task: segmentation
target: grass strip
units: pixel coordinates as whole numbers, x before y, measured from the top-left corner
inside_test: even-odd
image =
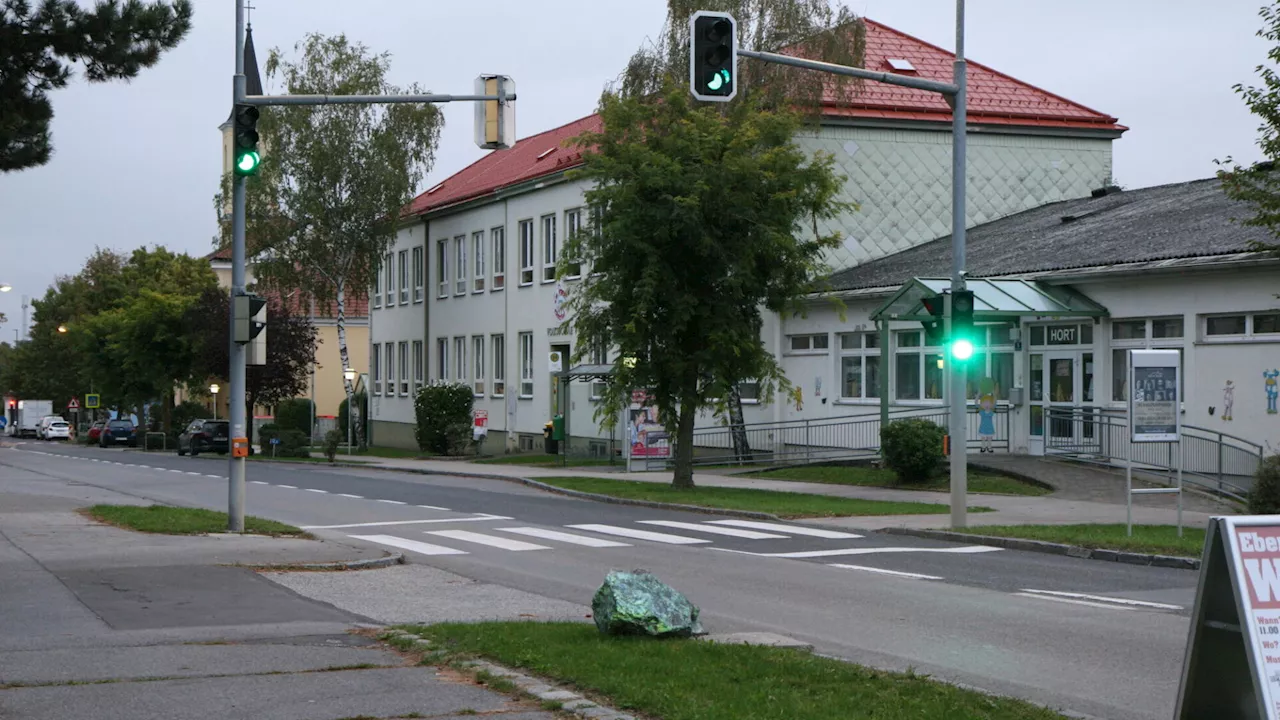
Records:
[[[764,479],[785,480],[909,490],[949,492],[950,484],[949,477],[944,475],[925,483],[900,483],[891,470],[862,466],[800,466],[767,470],[744,475]],[[1050,489],[1002,475],[972,471],[968,473],[968,489],[970,493],[985,493],[1027,496],[1039,496],[1051,493]]]
[[[770,513],[784,518],[942,514],[949,512],[949,506],[933,503],[879,501],[811,494],[749,489],[699,486],[691,489],[678,488],[665,483],[584,477],[538,477],[537,481],[566,489],[620,498],[692,505],[712,509],[730,509]],[[979,512],[990,511],[990,508],[973,507],[971,511]]]
[[[1125,524],[1079,524],[1075,525],[1032,525],[980,526],[952,530],[963,533],[1026,539],[1073,545],[1089,548],[1189,557],[1201,557],[1205,535],[1204,528],[1184,527],[1183,536],[1178,538],[1176,526],[1152,525],[1133,525],[1133,536],[1127,535]]]
[[[523,454],[483,458],[475,460],[476,464],[503,465],[554,466],[579,467],[592,467],[606,466],[610,465],[609,459],[591,458],[565,458],[559,455],[537,454]],[[614,464],[619,466],[625,461],[615,461]]]
[[[933,681],[918,675],[882,672],[794,650],[701,641],[602,636],[590,623],[491,622],[407,627],[457,659],[479,656],[578,687],[618,710],[671,720],[758,720],[911,718],[915,720],[1063,720],[1061,715],[1018,700],[996,697]]]
[[[181,535],[205,534],[227,532],[228,518],[226,513],[203,509],[157,505],[143,506],[98,504],[83,511],[93,519],[122,528],[149,533]],[[249,533],[276,536],[289,536],[310,537],[307,533],[294,526],[253,516],[245,516],[245,531]]]

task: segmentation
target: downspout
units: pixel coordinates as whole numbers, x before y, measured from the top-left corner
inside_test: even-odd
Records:
[[[880,426],[881,430],[888,426],[890,409],[889,400],[889,373],[891,353],[889,345],[890,341],[889,326],[888,320],[883,319],[878,321],[877,325],[880,336],[880,342],[881,354],[879,378],[880,412]],[[878,437],[876,447],[880,447]]]

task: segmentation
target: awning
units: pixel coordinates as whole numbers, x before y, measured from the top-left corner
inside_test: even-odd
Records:
[[[615,373],[611,364],[584,364],[573,367],[566,371],[559,373],[559,376],[569,380],[607,379]]]
[[[966,281],[966,288],[974,293],[975,304],[974,321],[1001,321],[1031,316],[1051,318],[1068,317],[1104,317],[1108,315],[1107,309],[1069,287],[1015,279],[975,279]],[[922,303],[923,299],[950,289],[951,279],[914,278],[906,283],[871,315],[872,320],[925,321],[934,320]]]

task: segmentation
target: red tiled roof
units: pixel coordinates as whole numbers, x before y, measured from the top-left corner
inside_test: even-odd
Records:
[[[350,318],[367,318],[369,314],[369,299],[367,293],[347,292],[345,307],[345,317]],[[295,292],[284,295],[274,290],[265,290],[265,295],[288,302],[290,310],[295,314],[306,315],[310,313],[309,304],[304,304],[302,293]],[[318,305],[315,309],[315,317],[328,318],[336,318],[337,310],[336,302],[332,302],[322,305]],[[211,262],[217,261],[230,262],[232,258],[232,251],[230,247],[223,247],[205,256]]]
[[[232,259],[232,248],[229,246],[224,246],[205,256],[205,258],[211,261],[223,261],[230,262]]]
[[[490,153],[419,196],[405,209],[405,216],[420,215],[495,192],[500,189],[578,166],[581,162],[581,149],[560,147],[565,140],[587,131],[598,131],[601,120],[596,113],[567,124],[520,140],[511,149]],[[1125,131],[1116,119],[969,60],[967,66],[969,123]],[[951,123],[951,110],[944,97],[935,93],[867,80],[851,103],[829,104],[824,112],[827,116]],[[916,70],[910,75],[950,83],[953,77],[953,53],[876,22],[864,19],[867,32],[863,66],[870,70],[890,72],[889,58],[909,61]]]

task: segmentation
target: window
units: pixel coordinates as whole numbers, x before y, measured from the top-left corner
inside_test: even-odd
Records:
[[[447,240],[439,240],[437,243],[437,268],[438,298],[444,298],[448,296],[448,275]]]
[[[449,378],[448,369],[448,342],[447,338],[438,338],[437,343],[437,374],[436,376],[438,381],[445,381]]]
[[[395,344],[389,342],[385,344],[386,380],[386,396],[390,397],[396,394],[395,353]]]
[[[505,227],[496,227],[490,231],[492,246],[492,270],[493,274],[492,291],[504,290],[505,284]]]
[[[880,397],[881,359],[880,334],[876,332],[856,332],[840,334],[840,359],[839,363],[840,383],[840,399],[847,400],[874,399]]]
[[[491,337],[492,345],[493,381],[492,396],[497,397],[505,396],[505,335],[496,334]]]
[[[398,252],[399,272],[399,300],[401,304],[408,304],[410,295],[409,279],[409,265],[408,260],[409,254],[409,250],[402,250]]]
[[[743,403],[750,404],[755,404],[759,402],[759,382],[754,381],[746,381],[739,383],[738,388],[740,397]]]
[[[380,308],[382,303],[382,279],[383,273],[382,268],[379,268],[374,277],[374,283],[372,297],[372,306],[375,308]]]
[[[1010,338],[1010,329],[1017,326],[1012,323],[1001,323],[996,325],[978,326],[980,340],[973,356],[966,366],[966,399],[975,401],[979,399],[984,379],[991,379],[994,386],[996,400],[1009,401],[1009,390],[1013,383],[1013,363],[1014,351]]]
[[[413,301],[416,303],[423,301],[424,292],[425,272],[424,261],[425,263],[425,249],[422,245],[412,248],[413,268]]]
[[[478,335],[472,337],[472,345],[474,372],[473,376],[474,392],[475,396],[484,396],[485,392],[486,364],[485,366],[485,337]]]
[[[400,383],[400,394],[406,397],[409,393],[409,344],[406,340],[399,343],[398,350],[399,373]]]
[[[384,258],[385,294],[385,305],[389,307],[393,305],[395,301],[395,277],[394,270],[395,266],[393,254],[387,253]]]
[[[542,263],[543,267],[542,282],[546,283],[554,281],[556,276],[556,265],[558,257],[558,247],[556,233],[556,215],[548,215],[541,218],[542,228]]]
[[[939,400],[943,398],[944,382],[943,356],[939,348],[922,346],[922,331],[898,332],[894,358],[895,399],[900,400]]]
[[[374,344],[371,348],[371,361],[370,365],[372,377],[373,391],[373,395],[380,395],[382,391],[380,356],[380,345]]]
[[[519,334],[521,359],[520,363],[521,371],[521,376],[520,398],[533,398],[534,387],[533,374],[533,334],[528,332]]]
[[[1128,398],[1128,372],[1129,350],[1134,349],[1168,348],[1181,350],[1184,336],[1184,320],[1179,317],[1169,318],[1112,320],[1111,364],[1112,402],[1125,402]],[[1086,386],[1085,390],[1086,400],[1092,400],[1092,389]],[[1086,379],[1096,375],[1086,369]],[[1185,368],[1180,383],[1185,388]]]
[[[581,230],[581,220],[582,216],[580,208],[565,212],[565,237],[567,242],[573,239]],[[566,272],[566,278],[576,279],[581,277],[581,263],[576,259],[568,264]]]
[[[532,285],[534,278],[534,251],[533,220],[525,220],[520,222],[520,261],[521,265],[520,286]]]
[[[481,231],[473,233],[473,239],[472,248],[474,264],[474,283],[473,292],[479,293],[485,290],[486,277],[485,260],[485,233]]]
[[[465,383],[467,370],[466,359],[466,337],[454,337],[454,356],[455,380],[460,383]]]
[[[466,293],[468,272],[466,258],[466,238],[463,234],[454,238],[455,270],[455,295],[462,295]]]
[[[412,342],[413,364],[413,388],[415,396],[424,384],[424,352],[423,341],[419,340]]]
[[[1215,316],[1204,317],[1203,335],[1206,342],[1263,340],[1272,341],[1280,340],[1280,311],[1267,311],[1258,313]]]
[[[820,334],[800,335],[794,335],[788,336],[790,352],[825,352],[829,347],[829,336],[825,333]]]
[[[598,346],[592,349],[590,354],[589,363],[593,365],[608,365],[608,353],[606,348]],[[591,379],[590,388],[590,399],[597,400],[603,396],[607,380],[597,377]]]

